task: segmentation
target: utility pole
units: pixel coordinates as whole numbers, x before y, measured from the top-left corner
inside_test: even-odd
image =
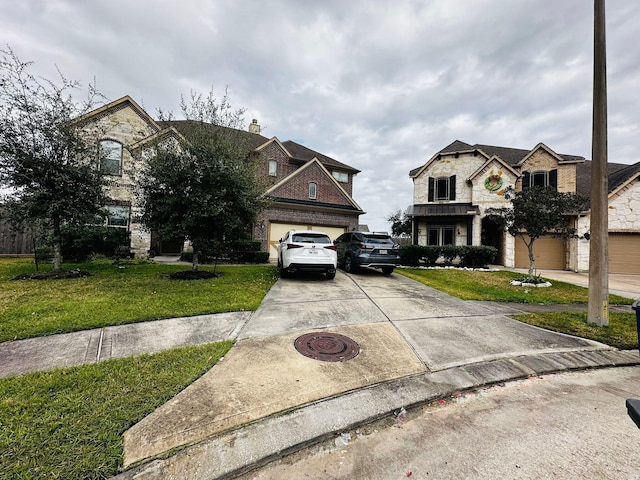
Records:
[[[591,190],[590,238],[589,275],[588,318],[589,323],[605,326],[609,324],[608,285],[608,195],[607,142],[607,103],[606,80],[606,46],[605,23],[605,0],[594,0],[594,66],[593,89],[592,151]]]

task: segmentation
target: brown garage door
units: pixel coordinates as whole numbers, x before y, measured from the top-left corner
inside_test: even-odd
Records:
[[[565,244],[563,238],[541,237],[534,241],[533,245],[535,265],[536,269],[549,269],[562,270],[566,269],[566,261]],[[516,237],[515,242],[515,264],[516,268],[528,268],[529,264],[528,251],[527,247],[522,239]]]
[[[608,238],[609,268],[609,273],[632,274],[640,274],[640,233],[610,233]]]

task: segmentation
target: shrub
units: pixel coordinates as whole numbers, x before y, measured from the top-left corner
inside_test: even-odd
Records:
[[[460,258],[460,262],[461,266],[473,268],[478,268],[483,267],[493,262],[497,255],[497,249],[489,246],[455,246],[451,245],[441,246],[429,246],[408,245],[400,247],[401,264],[409,266],[434,266],[441,256],[444,264],[452,264],[456,258]]]
[[[89,260],[92,256],[101,255],[109,257],[130,257],[129,238],[129,232],[124,229],[93,225],[64,225],[61,230],[62,240],[62,254],[66,261],[75,262],[81,262]]]
[[[405,245],[400,248],[400,261],[402,265],[413,266],[419,266],[423,256],[423,251],[425,247],[417,245]]]
[[[482,268],[494,262],[497,255],[498,251],[495,247],[487,246],[466,246],[460,247],[461,253],[460,251],[461,264],[462,266],[472,268]]]
[[[453,245],[443,245],[439,247],[440,256],[442,256],[445,264],[452,264],[455,259],[459,256],[460,252],[460,248]]]

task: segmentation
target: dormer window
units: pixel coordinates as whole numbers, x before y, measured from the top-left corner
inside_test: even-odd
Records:
[[[348,183],[349,181],[349,174],[344,172],[333,170],[332,173],[333,177],[339,182],[344,183]]]
[[[122,175],[121,165],[122,167],[122,143],[112,140],[102,140],[99,144],[99,169],[102,174],[111,175]]]
[[[522,188],[537,187],[552,187],[557,189],[557,169],[548,171],[540,170],[531,172],[527,171],[523,172],[522,183]]]
[[[277,176],[277,161],[272,159],[268,161],[268,172],[269,176]]]

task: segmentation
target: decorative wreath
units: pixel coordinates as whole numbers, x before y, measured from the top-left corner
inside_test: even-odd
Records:
[[[490,191],[496,191],[500,189],[502,187],[503,181],[500,175],[494,174],[490,174],[485,180],[484,184],[486,189]]]

